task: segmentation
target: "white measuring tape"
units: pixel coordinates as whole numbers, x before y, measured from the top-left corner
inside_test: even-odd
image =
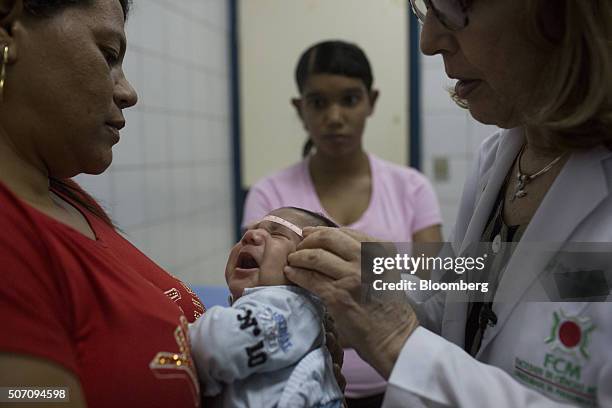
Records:
[[[282,218],[275,216],[271,215],[267,215],[261,220],[264,221],[268,221],[282,225],[288,228],[294,232],[299,236],[303,238],[302,231],[303,230],[294,224]]]

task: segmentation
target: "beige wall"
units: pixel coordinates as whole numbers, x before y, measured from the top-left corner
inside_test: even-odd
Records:
[[[262,177],[299,160],[305,135],[300,122],[289,102],[297,93],[293,78],[294,68],[300,55],[306,47],[318,41],[328,39],[342,39],[357,43],[368,55],[374,71],[374,85],[381,93],[375,113],[368,122],[365,134],[365,146],[367,150],[396,163],[406,164],[408,159],[408,77],[407,0],[240,0],[239,5],[242,145],[243,185],[249,186]]]

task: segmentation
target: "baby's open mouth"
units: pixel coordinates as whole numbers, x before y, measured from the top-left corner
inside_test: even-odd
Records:
[[[241,254],[240,252],[237,262],[237,267],[243,269],[254,269],[259,268],[259,264],[258,263],[252,255],[246,252],[242,252]]]

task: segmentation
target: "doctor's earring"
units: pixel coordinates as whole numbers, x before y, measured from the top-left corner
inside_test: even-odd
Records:
[[[232,305],[234,301],[233,295],[231,294],[229,294],[228,297],[227,302],[228,300],[228,305],[231,306],[232,306]]]
[[[3,102],[4,98],[4,90],[6,79],[6,67],[8,63],[9,53],[9,46],[5,44],[2,48],[2,61],[0,71],[0,102]]]

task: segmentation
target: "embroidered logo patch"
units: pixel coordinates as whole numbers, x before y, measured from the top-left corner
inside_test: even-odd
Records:
[[[553,314],[553,323],[549,337],[546,338],[545,343],[550,345],[553,350],[558,350],[570,354],[575,355],[579,354],[586,359],[591,358],[588,352],[588,348],[590,341],[590,334],[595,328],[590,318],[577,316],[571,317],[566,316],[562,310]]]
[[[591,335],[595,328],[590,317],[566,315],[563,310],[553,312],[551,329],[549,335],[544,339],[544,343],[550,347],[549,351],[543,350],[537,353],[531,353],[527,351],[527,355],[531,354],[532,358],[522,358],[515,356],[514,376],[522,382],[554,398],[573,402],[586,406],[595,406],[597,402],[597,386],[592,376],[587,373],[589,354],[589,347]]]

